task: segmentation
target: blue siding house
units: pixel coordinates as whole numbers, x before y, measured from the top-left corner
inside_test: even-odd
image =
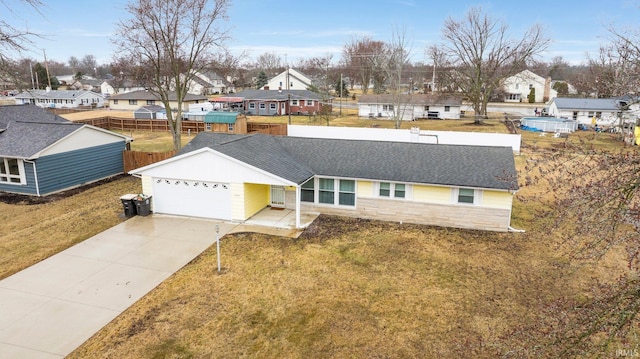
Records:
[[[92,126],[72,122],[33,105],[15,105],[13,106],[0,106],[0,192],[6,192],[39,196],[43,196],[76,187],[124,173],[122,152],[127,148],[131,138]]]

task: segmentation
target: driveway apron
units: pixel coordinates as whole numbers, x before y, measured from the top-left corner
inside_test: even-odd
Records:
[[[4,358],[61,358],[67,355],[134,303],[213,244],[216,239],[215,226],[219,225],[221,237],[233,230],[236,224],[209,220],[159,215],[134,217],[7,278],[0,282],[0,355]]]

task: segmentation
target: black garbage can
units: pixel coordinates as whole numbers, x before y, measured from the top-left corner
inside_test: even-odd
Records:
[[[136,212],[138,215],[142,216],[146,216],[150,214],[150,206],[151,196],[137,196],[133,198],[133,203],[135,204]]]
[[[123,205],[124,215],[127,217],[132,217],[136,215],[137,214],[135,202],[134,204],[133,199],[134,198],[138,195],[135,194],[129,194],[121,196],[120,198]]]

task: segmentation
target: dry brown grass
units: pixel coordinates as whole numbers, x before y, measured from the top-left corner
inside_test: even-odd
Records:
[[[123,221],[123,210],[119,197],[127,193],[139,193],[141,189],[140,180],[129,176],[119,178],[98,186],[87,188],[76,194],[68,196],[55,194],[45,198],[41,204],[29,204],[25,201],[9,204],[3,201],[18,202],[20,197],[0,193],[0,220],[4,224],[0,229],[0,279],[8,276],[109,228]]]
[[[81,111],[73,113],[65,114],[61,114],[60,116],[67,119],[71,121],[75,121],[89,119],[105,117],[112,117],[133,118],[133,111],[106,110],[92,110],[90,111]]]
[[[222,246],[224,274],[217,276],[215,248],[211,248],[132,307],[70,356],[74,358],[90,357],[98,353],[107,358],[169,357],[178,354],[200,358],[210,357],[313,358],[343,357],[490,357],[505,350],[499,342],[515,324],[534,319],[536,313],[529,310],[561,293],[569,278],[556,266],[560,259],[535,235],[519,236],[327,217],[322,218],[299,240],[252,234],[239,234],[225,237]],[[490,342],[497,347],[485,347]]]

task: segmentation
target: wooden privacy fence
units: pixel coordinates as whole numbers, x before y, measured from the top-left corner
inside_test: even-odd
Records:
[[[172,157],[175,153],[175,151],[163,152],[150,152],[130,151],[126,150],[128,151],[123,151],[124,172],[127,173],[132,170],[138,168]]]
[[[113,117],[101,117],[91,119],[79,120],[74,122],[87,124],[109,130],[132,131],[169,132],[170,128],[167,120],[138,119]],[[247,122],[247,133],[257,132],[273,135],[287,135],[287,124],[273,123],[265,123]],[[200,121],[182,121],[182,133],[198,133],[206,130],[205,123]]]
[[[132,131],[168,132],[170,131],[169,125],[167,120],[139,119],[111,117],[102,117],[99,118],[74,121],[77,122],[87,124],[109,130]],[[205,125],[203,122],[195,121],[182,121],[182,133],[197,133],[205,130]]]
[[[263,123],[247,122],[247,132],[250,133],[256,132],[273,135],[278,135],[287,136],[287,124],[271,123]]]

